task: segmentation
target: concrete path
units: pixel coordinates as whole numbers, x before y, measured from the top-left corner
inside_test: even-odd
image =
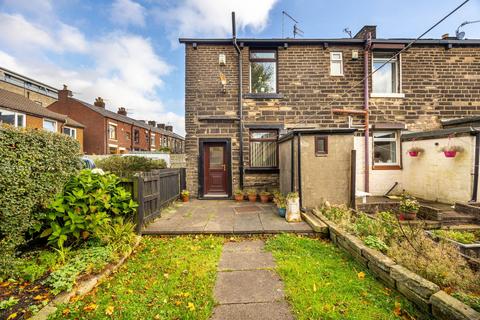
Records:
[[[294,319],[292,315],[288,304],[284,298],[283,283],[274,270],[275,262],[270,252],[264,252],[264,242],[260,240],[253,241],[231,242],[225,244],[219,263],[217,279],[214,291],[215,299],[218,303],[214,310],[212,320],[253,320],[257,319],[268,320],[287,320]]]

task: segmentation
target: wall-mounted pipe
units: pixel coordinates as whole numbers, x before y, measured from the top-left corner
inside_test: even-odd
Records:
[[[368,31],[365,45],[364,56],[364,75],[365,79],[364,84],[364,100],[365,122],[365,127],[364,134],[365,134],[364,141],[365,139],[364,146],[365,151],[364,156],[365,169],[364,176],[364,186],[365,192],[369,192],[369,145],[369,52],[371,48],[371,33]]]
[[[479,171],[480,151],[480,132],[477,132],[475,136],[475,144],[474,163],[473,184],[472,194],[471,198],[471,202],[477,202],[478,187],[479,177]]]
[[[244,183],[244,168],[243,145],[243,90],[242,86],[243,82],[243,62],[241,50],[237,43],[236,29],[235,12],[232,12],[232,39],[233,45],[237,53],[238,57],[238,101],[239,123],[239,179],[240,189],[243,189]]]

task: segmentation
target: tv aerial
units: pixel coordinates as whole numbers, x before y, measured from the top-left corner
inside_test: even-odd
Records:
[[[285,11],[282,11],[282,38],[285,38],[284,31],[284,18],[286,17],[290,19],[290,20],[294,22],[293,29],[293,37],[295,38],[298,36],[303,36],[305,32],[298,27],[299,21],[298,21],[295,19]]]
[[[464,31],[460,31],[460,28],[466,25],[470,24],[479,23],[480,21],[480,20],[476,20],[472,21],[466,21],[460,24],[456,31],[456,37],[459,41],[460,40],[464,39],[465,35],[465,33]]]

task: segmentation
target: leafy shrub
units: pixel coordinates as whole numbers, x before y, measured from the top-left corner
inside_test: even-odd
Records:
[[[476,236],[473,232],[449,230],[434,230],[433,234],[441,238],[445,238],[450,239],[463,244],[472,244],[476,242],[477,241],[477,237]]]
[[[113,251],[117,254],[124,255],[130,253],[133,247],[133,245],[137,237],[135,233],[135,224],[130,221],[122,219],[119,219],[113,223],[108,223],[99,227],[96,232],[95,235],[103,244],[111,246]]]
[[[128,217],[132,217],[138,204],[132,200],[131,194],[119,185],[120,180],[115,174],[97,174],[93,171],[88,169],[84,169],[77,175],[73,177],[65,186],[63,192],[57,195],[48,207],[48,211],[44,218],[50,226],[42,232],[42,236],[49,236],[48,239],[51,244],[55,243],[61,248],[67,240],[69,242],[82,238],[87,239],[91,233],[95,233],[98,228],[103,225],[110,222],[115,218],[124,216]]]
[[[38,220],[37,214],[52,199],[53,195],[60,191],[65,183],[80,169],[79,150],[79,142],[65,135],[47,132],[42,130],[19,129],[5,126],[0,128],[0,186],[0,270],[10,269],[14,263],[14,253],[17,247],[26,243],[27,231],[38,230],[41,226]]]
[[[352,220],[353,214],[352,210],[348,209],[345,205],[336,206],[324,205],[320,210],[321,213],[328,219],[334,222],[343,227],[348,227],[350,224]]]
[[[110,156],[100,160],[95,161],[97,167],[109,172],[120,174],[132,174],[138,172],[146,172],[157,169],[163,169],[167,167],[166,162],[162,159],[157,160],[139,156]]]
[[[369,235],[364,239],[364,243],[369,247],[380,251],[385,252],[387,251],[389,247],[385,243],[384,241],[377,237],[375,236]]]
[[[108,246],[104,247],[85,247],[75,252],[75,256],[66,263],[65,265],[51,273],[45,282],[51,287],[54,294],[57,294],[63,291],[70,291],[73,287],[78,276],[82,273],[88,273],[101,270],[109,262],[112,255],[112,248]]]

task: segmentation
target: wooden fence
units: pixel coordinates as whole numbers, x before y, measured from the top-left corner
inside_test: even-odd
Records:
[[[137,233],[141,234],[143,226],[147,223],[160,216],[162,208],[166,206],[173,201],[179,198],[181,190],[185,189],[186,182],[185,179],[185,169],[162,169],[149,172],[141,172],[132,177],[124,179],[123,186],[132,193],[134,199],[138,202],[139,206],[137,210]]]

